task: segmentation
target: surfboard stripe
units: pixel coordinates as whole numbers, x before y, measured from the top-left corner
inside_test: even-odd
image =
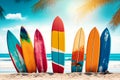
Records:
[[[65,45],[64,47],[65,42],[64,41],[65,37],[64,39],[64,32],[52,31],[52,36],[55,36],[53,37],[52,38],[52,42],[54,43],[51,44],[53,49],[54,48],[55,48],[61,51],[65,51]],[[60,43],[63,43],[61,44],[58,44],[60,40]],[[59,36],[58,37],[58,35],[59,35]]]
[[[22,56],[23,59],[23,56],[22,49],[20,45],[16,44],[16,47],[18,51],[21,55],[19,56]]]
[[[64,53],[64,51],[54,48],[52,48],[52,51],[57,52],[59,51],[60,53]]]
[[[56,52],[52,51],[52,55],[55,56],[57,56],[52,58],[53,62],[55,62],[56,63],[64,66],[64,59],[60,59],[64,57],[64,54],[59,52]],[[58,57],[58,55],[59,55],[59,56]]]

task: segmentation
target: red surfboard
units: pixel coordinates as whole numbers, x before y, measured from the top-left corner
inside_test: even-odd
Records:
[[[47,63],[46,52],[44,42],[42,35],[39,31],[40,30],[36,29],[34,37],[34,51],[36,63],[38,70],[38,72],[46,72],[47,70]]]

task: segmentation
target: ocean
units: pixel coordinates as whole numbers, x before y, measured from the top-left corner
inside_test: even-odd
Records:
[[[0,73],[16,73],[16,71],[14,67],[12,62],[8,53],[0,53]],[[115,73],[120,73],[120,53],[111,53],[109,58],[110,62],[109,61],[108,71]],[[63,72],[67,73],[71,73],[71,60],[72,54],[70,53],[65,53],[65,71]],[[49,53],[47,53],[48,64],[48,68],[47,72],[52,72],[51,58],[51,54]],[[84,55],[84,61],[83,72],[85,72],[85,63],[86,55]]]
[[[111,53],[109,59],[111,61],[120,61],[120,53]],[[0,53],[0,60],[11,60],[9,54],[7,53]],[[72,54],[70,53],[65,53],[65,60],[67,61],[71,60]],[[51,54],[49,53],[47,53],[47,59],[50,60],[51,60]],[[84,55],[84,60],[86,60],[86,55]]]

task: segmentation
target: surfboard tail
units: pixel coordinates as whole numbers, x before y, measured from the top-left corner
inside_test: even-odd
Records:
[[[59,65],[52,62],[53,70],[54,73],[64,73],[64,67],[62,67]]]

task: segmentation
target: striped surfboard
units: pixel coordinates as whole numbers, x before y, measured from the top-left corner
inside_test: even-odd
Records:
[[[12,34],[13,33],[8,30],[7,35],[7,42],[9,54],[13,63],[14,66],[17,72],[27,72],[27,71],[23,58],[22,53],[21,46],[19,42],[16,37]]]
[[[56,73],[63,73],[64,71],[64,59],[65,45],[65,35],[64,26],[62,20],[61,21],[60,17],[57,16],[54,21],[52,27],[51,43],[52,52],[51,50],[52,56],[52,64],[53,72]]]

